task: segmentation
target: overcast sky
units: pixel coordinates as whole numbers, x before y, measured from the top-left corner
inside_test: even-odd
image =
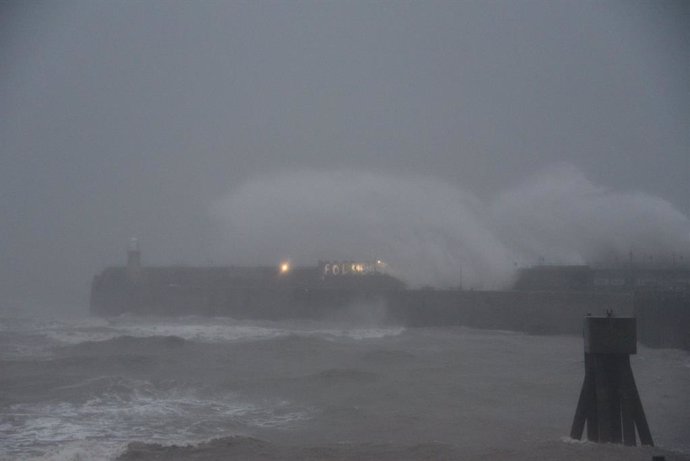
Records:
[[[638,191],[662,198],[684,214],[690,213],[690,8],[687,2],[552,1],[342,2],[90,1],[0,2],[0,286],[8,300],[48,295],[83,302],[92,275],[107,265],[123,263],[128,238],[139,236],[146,261],[157,263],[229,263],[218,250],[220,225],[212,216],[213,204],[253,177],[303,169],[370,171],[388,175],[417,175],[446,181],[487,200],[527,180],[537,171],[565,161],[596,184],[619,191]]]

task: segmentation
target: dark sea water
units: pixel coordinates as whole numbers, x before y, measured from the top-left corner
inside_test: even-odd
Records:
[[[83,460],[116,459],[135,441],[160,445],[132,445],[128,457],[137,447],[154,448],[185,460],[186,455],[169,447],[200,443],[210,449],[233,450],[238,459],[300,458],[323,459],[532,459],[579,459],[577,453],[588,452],[596,459],[627,459],[632,452],[647,460],[651,452],[577,442],[567,438],[584,373],[581,337],[533,336],[511,332],[450,328],[409,329],[367,321],[295,322],[239,321],[227,318],[147,318],[132,316],[105,319],[78,312],[68,316],[30,313],[15,308],[0,315],[0,459]],[[655,442],[678,459],[690,459],[690,353],[676,350],[657,350],[641,347],[631,362]]]

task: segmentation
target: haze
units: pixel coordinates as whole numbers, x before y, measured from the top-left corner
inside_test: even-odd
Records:
[[[90,277],[105,266],[122,263],[129,237],[139,237],[146,264],[271,263],[280,258],[345,257],[348,252],[378,252],[401,263],[424,260],[424,274],[405,274],[419,283],[452,283],[459,267],[463,281],[498,283],[506,277],[504,263],[534,263],[538,257],[570,264],[592,259],[594,250],[623,255],[632,247],[665,254],[687,250],[690,197],[690,9],[684,2],[282,2],[64,1],[60,2],[5,2],[0,5],[0,282],[4,302],[86,303]],[[356,185],[373,188],[382,183],[380,208],[363,198]],[[570,204],[565,209],[543,206],[555,189]],[[443,232],[441,240],[423,237],[431,223]],[[373,212],[381,212],[379,234],[371,235]],[[386,231],[401,238],[388,242]],[[454,274],[447,280],[431,274]],[[575,222],[586,231],[572,231]]]

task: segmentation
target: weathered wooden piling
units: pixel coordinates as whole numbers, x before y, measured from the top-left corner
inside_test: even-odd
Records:
[[[584,322],[585,375],[571,430],[571,438],[581,439],[586,422],[588,440],[603,443],[623,443],[631,446],[636,444],[636,428],[642,445],[654,446],[631,368],[629,356],[636,353],[636,318],[616,318],[610,313],[605,317],[586,316]]]

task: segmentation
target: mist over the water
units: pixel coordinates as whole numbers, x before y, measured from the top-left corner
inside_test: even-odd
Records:
[[[603,260],[624,261],[631,251],[639,255],[652,255],[660,259],[686,254],[690,248],[690,220],[666,201],[643,193],[612,191],[591,182],[575,167],[563,164],[539,172],[521,185],[501,191],[491,200],[482,201],[471,192],[431,177],[397,176],[351,170],[343,171],[308,170],[283,172],[246,181],[213,206],[213,213],[227,229],[227,260],[239,264],[271,263],[287,258],[298,264],[312,264],[323,259],[383,259],[390,264],[393,272],[414,286],[427,285],[445,287],[461,285],[466,288],[500,288],[510,284],[516,267],[538,263],[584,264]]]

